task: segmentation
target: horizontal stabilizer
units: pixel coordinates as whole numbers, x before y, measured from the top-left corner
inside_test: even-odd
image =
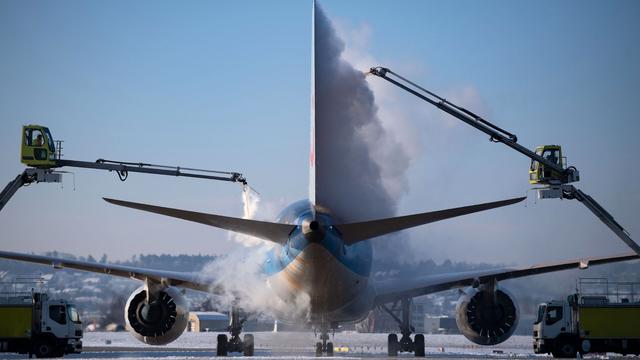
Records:
[[[526,197],[520,197],[511,199],[443,210],[405,216],[348,224],[335,225],[342,235],[344,242],[349,245],[378,236],[425,224],[468,214],[513,204],[522,201]]]
[[[260,221],[223,216],[170,208],[112,199],[102,198],[106,201],[113,204],[136,209],[155,213],[200,223],[227,230],[252,236],[280,244],[284,244],[287,240],[291,231],[297,226],[286,224]]]

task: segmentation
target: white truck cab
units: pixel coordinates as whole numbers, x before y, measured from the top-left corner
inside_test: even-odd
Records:
[[[69,303],[65,300],[60,299],[50,300],[47,298],[42,301],[41,332],[50,334],[57,339],[66,339],[65,346],[65,353],[71,353],[80,352],[82,345],[81,339],[82,333],[82,325],[78,311],[74,305]]]
[[[574,325],[572,319],[572,312],[568,302],[562,301],[550,301],[552,302],[540,304],[538,308],[538,315],[536,321],[533,326],[534,344],[534,352],[541,353],[551,352],[550,347],[555,348],[556,343],[556,339],[560,339],[565,335],[571,335],[575,333]]]

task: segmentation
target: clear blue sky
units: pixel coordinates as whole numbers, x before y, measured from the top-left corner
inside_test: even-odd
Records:
[[[103,158],[241,171],[260,192],[269,212],[306,196],[310,87],[311,1],[160,2],[40,1],[4,1],[0,3],[0,179],[3,185],[24,169],[19,160],[20,127],[28,122],[48,125],[56,138],[64,140],[65,158],[91,161]],[[581,187],[604,204],[634,236],[640,240],[640,195],[638,181],[640,70],[640,5],[637,1],[443,2],[411,1],[321,1],[329,16],[348,32],[366,35],[346,44],[453,99],[460,94],[491,120],[518,134],[521,144],[531,147],[544,143],[562,143],[570,162],[582,172]],[[52,250],[122,259],[134,253],[222,253],[235,246],[224,232],[208,227],[112,206],[100,200],[105,196],[236,216],[242,215],[238,185],[133,174],[123,185],[113,173],[74,169],[75,176],[65,175],[64,189],[52,184],[40,184],[21,190],[0,214],[0,246],[3,250],[37,252]],[[534,203],[533,196],[527,205],[421,227],[410,232],[417,256],[427,258],[526,263],[627,251],[616,239],[579,204],[560,200]],[[473,131],[435,114],[425,105],[387,87],[417,140],[410,173],[410,192],[403,199],[400,213],[407,214],[523,195],[527,192],[527,160]]]

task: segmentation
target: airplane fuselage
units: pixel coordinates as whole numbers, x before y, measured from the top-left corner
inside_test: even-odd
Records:
[[[281,212],[276,222],[298,225],[291,233],[287,241],[283,246],[274,248],[269,254],[265,263],[265,272],[269,277],[269,281],[281,298],[286,301],[304,294],[308,295],[309,321],[313,324],[328,324],[358,321],[366,317],[373,304],[375,291],[370,281],[373,250],[370,242],[362,242],[349,246],[343,242],[339,229],[334,226],[334,218],[328,210],[313,205],[308,201],[304,200],[292,204]]]

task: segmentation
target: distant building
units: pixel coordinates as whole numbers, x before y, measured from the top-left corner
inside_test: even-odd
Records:
[[[217,312],[189,312],[189,321],[187,331],[194,332],[210,332],[225,331],[229,323],[229,319],[228,315]]]
[[[125,331],[125,326],[121,324],[113,323],[108,323],[104,328],[105,331],[110,332],[118,332]]]
[[[425,311],[426,303],[424,298],[415,298],[411,305],[411,321],[416,333],[424,333],[425,330],[424,325]]]
[[[424,333],[431,334],[459,334],[459,330],[457,326],[455,318],[451,317],[441,316],[435,316],[425,315],[423,323],[424,325]]]
[[[355,325],[355,330],[362,333],[380,333],[399,332],[399,326],[396,320],[391,317],[387,312],[379,308],[376,308],[370,312],[367,318]],[[425,313],[429,304],[426,298],[422,297],[414,298],[411,304],[411,324],[415,329],[416,333],[425,333]],[[394,312],[397,317],[401,318],[401,312],[398,305],[397,307],[389,306],[390,310]]]

